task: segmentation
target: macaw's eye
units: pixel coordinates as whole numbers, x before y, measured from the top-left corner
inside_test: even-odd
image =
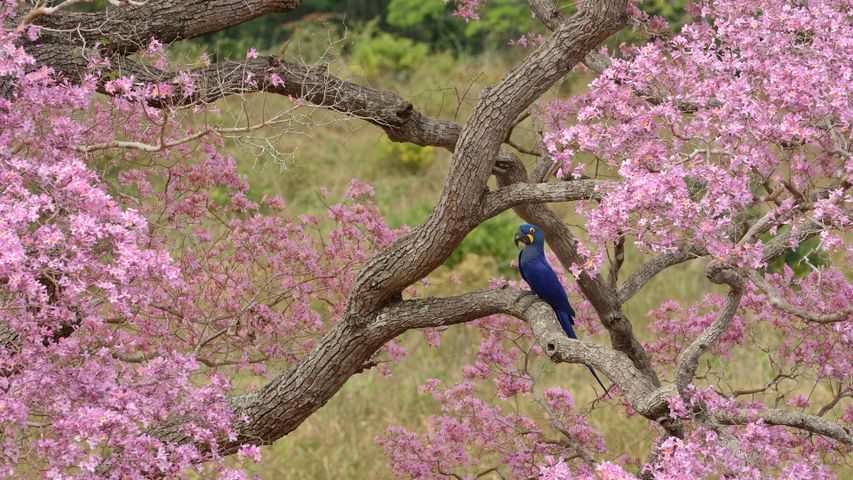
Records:
[[[534,232],[535,232],[535,228],[531,227],[529,230],[531,233]]]

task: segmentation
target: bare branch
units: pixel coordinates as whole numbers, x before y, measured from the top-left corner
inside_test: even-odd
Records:
[[[614,246],[614,252],[613,250],[614,257],[611,261],[608,280],[609,280],[610,288],[615,290],[617,288],[618,276],[624,262],[625,255],[624,257],[625,237],[621,235]]]
[[[736,280],[729,280],[730,289],[723,307],[713,322],[706,328],[704,332],[678,355],[676,370],[676,386],[681,396],[687,396],[686,388],[692,381],[698,366],[698,360],[703,354],[715,345],[720,337],[728,328],[739,307],[743,291],[742,284]]]
[[[596,198],[601,198],[603,193],[600,189],[602,182],[595,180],[584,180],[574,182],[530,184],[526,183],[516,183],[502,187],[489,193],[485,198],[483,204],[483,217],[489,218],[514,206],[536,203],[562,202]]]
[[[783,409],[767,409],[765,410],[744,410],[736,412],[716,411],[710,413],[715,420],[724,425],[742,425],[760,420],[769,425],[786,426],[795,428],[834,439],[848,446],[853,446],[853,432],[837,423],[825,419],[821,417]]]
[[[339,78],[329,73],[324,65],[311,66],[279,61],[270,56],[242,61],[225,61],[185,72],[193,79],[194,87],[192,94],[183,93],[175,73],[156,71],[147,66],[116,55],[111,61],[116,72],[128,77],[132,76],[138,84],[161,82],[174,85],[174,95],[149,102],[156,107],[181,106],[196,104],[208,104],[225,97],[256,92],[266,92],[290,97],[367,121],[383,129],[391,140],[444,148],[454,151],[462,128],[456,123],[423,115],[408,101],[391,92],[363,86]],[[72,79],[81,80],[87,71],[87,60],[79,55],[70,44],[33,45],[27,51],[35,56],[39,64],[48,65]],[[502,151],[499,156],[506,162],[517,161],[512,154]],[[100,93],[109,94],[103,82],[99,88]],[[253,84],[245,80],[250,76],[258,81]],[[271,81],[274,74],[279,80]]]
[[[535,16],[550,30],[555,30],[565,18],[559,10],[556,4],[550,0],[529,0],[530,7]]]
[[[103,143],[88,145],[79,145],[73,148],[77,151],[83,153],[89,153],[101,150],[110,149],[121,149],[136,150],[148,152],[157,152],[185,144],[210,134],[223,135],[252,132],[269,126],[275,124],[282,115],[287,112],[283,112],[270,119],[266,119],[260,122],[242,127],[209,127],[177,139],[166,141],[161,141],[156,144],[151,144],[135,141],[127,141],[117,140]]]
[[[41,27],[43,33],[39,43],[62,43],[79,47],[101,43],[111,52],[132,53],[147,46],[152,37],[167,43],[196,37],[221,30],[272,13],[281,13],[295,10],[300,5],[300,0],[244,0],[237,2],[230,0],[158,0],[143,2],[135,1],[130,4],[114,8],[109,7],[103,12],[87,13],[63,11],[52,15],[39,17],[35,23]]]
[[[32,22],[39,17],[54,14],[62,10],[77,4],[86,3],[90,3],[95,0],[66,0],[51,7],[48,7],[39,5],[32,9],[20,22],[21,25],[26,25]]]
[[[648,283],[651,279],[664,270],[678,264],[707,255],[707,251],[703,248],[696,245],[688,245],[675,252],[662,254],[652,258],[630,273],[618,289],[618,296],[620,304],[628,301]]]
[[[778,383],[783,379],[791,379],[795,378],[792,375],[780,373],[777,373],[774,378],[768,381],[764,386],[756,388],[739,390],[735,390],[731,392],[730,396],[735,397],[747,395],[751,395],[766,392],[770,388]]]
[[[853,390],[842,390],[840,386],[838,394],[834,396],[832,400],[819,409],[817,416],[821,417],[833,409],[838,403],[841,399],[845,398],[849,398],[853,397]]]
[[[547,181],[553,174],[556,170],[556,163],[547,151],[540,158],[540,160],[530,175],[530,181],[537,183],[542,183]]]
[[[808,322],[817,323],[834,323],[838,322],[849,321],[853,312],[853,308],[850,307],[842,309],[832,314],[824,314],[813,312],[803,308],[795,306],[785,301],[767,281],[757,271],[751,270],[746,273],[750,281],[764,293],[771,305],[784,312],[798,317]]]

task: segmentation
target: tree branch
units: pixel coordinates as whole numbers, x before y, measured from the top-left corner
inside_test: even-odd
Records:
[[[109,6],[102,12],[88,13],[63,11],[53,15],[38,17],[34,23],[44,29],[39,43],[62,43],[79,47],[102,43],[110,52],[128,54],[146,47],[152,38],[168,43],[219,31],[271,13],[290,12],[299,6],[300,0],[154,0],[141,5],[124,5],[114,8]]]
[[[391,304],[382,309],[363,327],[340,322],[307,354],[292,368],[258,390],[230,399],[234,417],[246,419],[236,425],[237,437],[233,439],[220,439],[217,450],[220,455],[232,454],[243,444],[269,444],[290,432],[327,401],[353,373],[361,371],[375,361],[375,353],[388,341],[410,329],[453,325],[467,322],[493,314],[508,314],[524,320],[531,326],[538,341],[555,361],[589,364],[612,380],[638,409],[643,408],[646,399],[655,389],[647,377],[635,369],[627,356],[602,345],[569,339],[560,328],[549,305],[531,293],[509,288],[479,290],[456,296],[402,301]],[[184,419],[174,418],[154,428],[150,433],[161,440],[179,443],[191,442],[191,438],[182,427]]]
[[[728,283],[730,287],[724,306],[715,319],[692,343],[679,354],[676,363],[676,385],[678,392],[686,398],[688,394],[686,388],[692,381],[698,366],[698,360],[702,355],[716,344],[720,337],[728,328],[739,307],[743,291],[742,281],[736,276],[732,274],[727,275],[716,270],[716,266],[712,265],[709,269],[713,273],[708,277],[716,283]]]
[[[597,198],[601,198],[602,194],[600,190],[602,182],[595,180],[583,180],[571,182],[530,184],[526,183],[514,183],[500,188],[487,194],[483,203],[483,217],[489,218],[514,206],[539,203],[563,202]]]
[[[835,422],[830,421],[820,417],[789,410],[779,409],[768,409],[764,410],[743,410],[735,412],[719,411],[710,412],[711,416],[719,423],[725,425],[742,425],[760,420],[769,425],[793,427],[836,440],[848,446],[853,446],[853,434],[850,430]]]
[[[555,3],[550,0],[529,0],[530,7],[535,16],[550,30],[554,30],[558,28],[561,22],[565,20],[565,18],[559,10]]]
[[[461,129],[453,123],[423,117],[398,96],[336,79],[323,69],[259,59],[225,63],[196,71],[197,96],[185,96],[193,102],[208,102],[224,96],[260,90],[292,96],[364,119],[384,129],[391,139],[444,147],[455,151],[441,197],[427,220],[368,261],[353,283],[342,318],[294,367],[254,392],[230,400],[236,419],[243,419],[235,427],[238,433],[235,439],[222,439],[218,454],[230,454],[244,443],[270,443],[296,428],[320,407],[388,341],[408,329],[458,323],[499,311],[496,304],[512,313],[514,307],[507,305],[508,297],[496,298],[483,294],[443,300],[398,302],[395,295],[442,264],[467,233],[480,223],[483,201],[488,191],[488,181],[499,157],[514,158],[500,153],[500,147],[516,117],[583,59],[584,55],[627,22],[627,0],[611,0],[593,3],[566,21],[495,86],[484,90],[470,118]],[[216,22],[205,15],[202,20],[184,1],[178,14],[203,25],[190,28],[164,9],[176,3],[165,0],[155,14],[148,12],[148,23],[122,18],[129,25],[145,26],[110,40],[110,51],[126,53],[154,36],[167,41],[198,35]],[[72,41],[65,44],[36,44],[39,62],[78,76],[85,71],[85,59],[68,54]],[[575,341],[564,353],[564,360],[578,359],[618,376],[625,375],[623,367],[616,371],[602,363],[615,358],[608,348]],[[165,81],[168,76],[116,55],[113,64],[121,75],[134,75],[138,81]],[[162,440],[181,443],[192,441],[182,427],[183,419],[175,418],[156,427],[151,433]],[[59,16],[68,26],[85,26],[92,21],[75,13],[75,17]],[[556,326],[552,310],[540,301],[534,309]],[[264,8],[286,8],[288,2],[260,2]],[[159,20],[180,26],[174,30],[149,24]],[[121,24],[101,27],[90,41],[106,30],[121,30]],[[181,103],[183,97],[159,100],[165,105]],[[284,81],[274,85],[270,74],[275,73]],[[204,2],[208,12],[221,2]],[[245,79],[251,72],[258,86]],[[623,356],[625,368],[632,363]],[[234,18],[220,22],[234,24]],[[145,9],[130,9],[138,14]],[[637,378],[649,380],[638,372]]]
[[[190,95],[184,94],[176,83],[177,79],[174,73],[154,71],[149,67],[116,55],[112,61],[115,73],[124,76],[132,75],[138,83],[165,83],[174,85],[175,95],[149,102],[154,107],[183,106],[199,103],[210,103],[225,97],[256,92],[264,92],[293,97],[315,105],[337,111],[349,116],[361,119],[381,128],[392,141],[439,147],[454,151],[462,128],[456,123],[425,115],[416,110],[411,103],[391,92],[358,85],[332,75],[322,66],[310,66],[278,61],[271,57],[233,61],[218,62],[208,67],[191,70],[187,73],[194,77],[194,92]],[[30,46],[27,51],[35,56],[38,64],[50,66],[75,81],[80,81],[88,70],[88,62],[69,44],[47,44]],[[498,165],[508,165],[521,161],[504,148],[498,152]],[[270,80],[272,74],[278,75],[282,83],[274,86]],[[254,85],[246,82],[246,77],[251,74],[258,81]],[[108,95],[104,79],[99,87],[100,92]]]
[[[390,297],[424,276],[446,259],[458,243],[478,224],[479,212],[500,146],[514,119],[575,65],[592,48],[623,25],[626,19],[626,5],[624,1],[597,2],[596,7],[574,16],[511,71],[496,85],[483,91],[473,112],[460,133],[443,192],[432,213],[423,224],[390,246],[366,265],[353,286],[348,313],[366,312],[384,304]]]
[[[676,252],[661,254],[647,261],[629,274],[619,287],[617,292],[620,305],[627,302],[648,283],[651,279],[664,270],[675,265],[697,258],[707,255],[707,251],[702,247],[695,245],[688,245],[680,249]]]
[[[792,250],[791,244],[798,245],[807,240],[819,234],[825,227],[811,220],[806,220],[803,225],[798,225],[793,232],[790,230],[782,234],[778,235],[764,245],[763,263],[768,263],[786,253]]]
[[[625,236],[620,235],[617,241],[614,245],[613,252],[613,256],[610,267],[608,279],[611,289],[616,289],[617,287],[618,277],[624,261]]]
[[[807,322],[818,323],[835,323],[849,320],[853,314],[853,308],[848,307],[840,310],[832,314],[823,314],[809,311],[803,308],[795,306],[785,301],[776,291],[758,272],[751,270],[746,273],[750,281],[765,294],[771,305],[784,312],[798,317]]]

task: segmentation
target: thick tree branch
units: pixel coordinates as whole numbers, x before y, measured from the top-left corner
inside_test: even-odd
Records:
[[[531,326],[535,336],[547,355],[555,362],[578,363],[587,364],[602,372],[618,386],[620,390],[637,409],[641,408],[642,402],[658,388],[645,374],[637,369],[625,354],[602,345],[589,342],[569,339],[556,322],[552,310],[542,302],[535,302],[524,312],[514,312],[525,318]]]
[[[602,196],[601,188],[602,182],[595,180],[582,180],[572,182],[531,184],[527,183],[515,183],[502,187],[486,195],[483,205],[483,216],[489,218],[514,206],[540,203],[563,202],[597,198]]]
[[[281,13],[295,10],[301,4],[298,0],[151,0],[143,5],[124,5],[117,7],[107,6],[103,12],[87,13],[63,11],[52,15],[40,17],[33,23],[43,28],[41,43],[62,43],[79,47],[93,45],[97,43],[104,45],[112,52],[131,53],[147,46],[152,37],[166,43],[196,37],[209,33],[216,32],[271,13]]]
[[[744,410],[735,412],[715,411],[710,413],[717,422],[724,425],[742,425],[760,420],[769,425],[786,426],[803,430],[830,438],[849,446],[853,446],[853,434],[849,427],[846,428],[839,424],[820,417],[790,410],[778,409],[768,409],[764,410]]]
[[[392,141],[439,147],[454,151],[461,129],[458,124],[422,114],[408,101],[391,92],[358,85],[330,74],[324,66],[310,66],[278,61],[270,56],[242,61],[224,61],[188,72],[194,79],[194,92],[186,96],[176,84],[175,95],[149,102],[154,106],[162,107],[209,103],[225,97],[256,92],[272,93],[297,98],[313,105],[330,109],[368,122],[381,128]],[[27,49],[36,57],[39,64],[50,66],[75,81],[81,80],[88,70],[88,62],[73,46],[64,44],[38,44]],[[132,76],[139,83],[158,83],[175,84],[177,80],[175,73],[157,71],[134,61],[116,55],[112,61],[115,75]],[[504,148],[498,154],[498,165],[509,165],[520,160]],[[99,88],[99,92],[107,94],[104,79]],[[258,81],[253,84],[245,81],[249,74]],[[282,83],[272,84],[271,77],[277,75]]]
[[[20,335],[12,329],[6,322],[0,322],[0,349],[4,350],[8,353],[17,352],[20,347]]]
[[[565,18],[559,10],[555,3],[550,0],[529,0],[530,7],[535,16],[550,30],[555,30]]]
[[[511,71],[495,86],[484,90],[471,116],[467,121],[460,134],[442,195],[428,219],[408,235],[400,239],[368,263],[355,282],[348,309],[352,313],[369,311],[385,303],[394,294],[428,273],[442,262],[462,239],[478,222],[472,220],[477,219],[500,146],[515,118],[582,59],[589,50],[624,24],[626,17],[625,3],[621,1],[596,3],[595,7],[574,16]]]
[[[768,263],[786,253],[792,250],[791,245],[798,245],[807,240],[819,234],[825,227],[811,220],[807,220],[802,224],[796,225],[790,230],[778,235],[764,244],[763,262]]]
[[[357,327],[340,322],[318,343],[317,347],[304,357],[289,371],[281,375],[259,390],[230,399],[235,417],[247,419],[237,425],[237,439],[220,439],[218,453],[224,455],[235,453],[241,444],[269,444],[290,432],[334,395],[339,387],[333,379],[340,377],[343,381],[350,376],[350,371],[360,371],[375,361],[375,353],[388,341],[410,329],[445,326],[463,323],[494,314],[508,314],[524,320],[530,324],[538,341],[555,361],[588,364],[599,370],[618,386],[640,412],[647,411],[648,398],[656,389],[645,375],[635,369],[627,356],[602,345],[569,339],[560,328],[550,307],[533,294],[510,288],[480,290],[452,297],[411,300],[393,303],[380,310],[366,325]],[[185,420],[177,418],[156,427],[151,433],[159,439],[180,443],[191,442],[190,438],[181,426]]]

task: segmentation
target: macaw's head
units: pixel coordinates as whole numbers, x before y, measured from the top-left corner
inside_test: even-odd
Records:
[[[520,242],[526,245],[544,246],[544,237],[539,227],[529,224],[523,224],[517,229],[514,240],[517,247]]]

